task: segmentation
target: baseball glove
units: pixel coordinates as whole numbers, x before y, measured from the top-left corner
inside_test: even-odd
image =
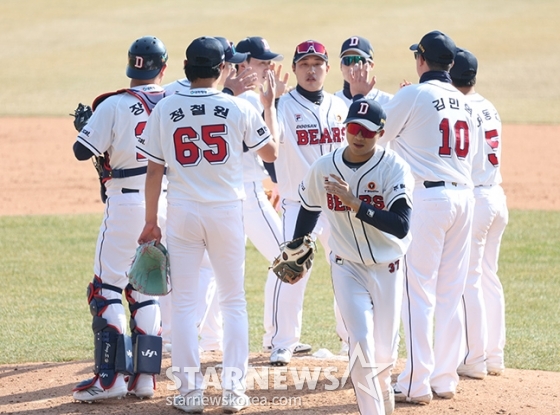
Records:
[[[156,244],[154,240],[143,244],[138,247],[131,267],[127,274],[130,283],[136,291],[148,295],[161,296],[169,293],[169,281],[168,277],[169,271],[169,258],[166,248],[161,244]]]
[[[271,267],[274,273],[281,281],[293,284],[299,281],[311,267],[316,249],[316,245],[311,236],[307,235],[284,243],[280,246],[281,253],[274,261]],[[294,248],[289,248],[294,245],[298,242],[300,243]]]
[[[74,127],[79,133],[87,123],[89,119],[93,115],[92,109],[90,106],[79,103],[78,106],[74,112],[74,114],[68,114],[74,117]]]

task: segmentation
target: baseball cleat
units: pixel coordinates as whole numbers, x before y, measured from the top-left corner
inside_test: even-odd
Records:
[[[137,398],[144,399],[149,399],[154,396],[155,382],[155,378],[153,375],[139,374],[133,387],[133,388],[129,390],[129,393],[136,396]]]
[[[115,386],[109,389],[105,390],[95,385],[94,385],[84,390],[74,391],[73,394],[73,398],[79,401],[84,402],[90,402],[114,398],[120,399],[126,396],[127,392],[127,388],[126,385]]]
[[[298,343],[295,347],[293,353],[295,354],[302,353],[306,353],[311,351],[312,350],[312,346],[308,344],[300,343]]]
[[[404,393],[396,388],[396,385],[394,388],[394,398],[395,402],[399,402],[415,404],[420,405],[426,405],[430,403],[432,399],[432,395],[430,394],[420,396],[416,397],[409,397]]]
[[[439,392],[439,393],[434,391],[435,395],[442,399],[450,399],[454,398],[455,394],[455,393],[451,391],[443,392]]]
[[[460,364],[457,370],[458,375],[467,377],[475,379],[484,379],[487,374],[487,370],[484,362],[479,364]]]
[[[240,411],[249,407],[251,403],[248,396],[242,392],[238,392],[229,390],[225,390],[223,394],[222,401],[222,408],[225,413],[236,413]]]
[[[489,375],[496,376],[502,376],[505,370],[503,367],[498,366],[494,366],[488,365],[487,368],[487,374]]]
[[[185,395],[178,395],[173,398],[173,406],[187,413],[192,413],[197,414],[202,413],[204,409],[203,398],[203,394],[202,390],[195,390]]]
[[[276,349],[271,353],[270,360],[270,364],[273,366],[285,366],[289,364],[292,356],[291,352],[287,349],[281,348],[277,349]]]

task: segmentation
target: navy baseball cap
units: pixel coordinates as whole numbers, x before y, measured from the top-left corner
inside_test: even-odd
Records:
[[[351,123],[350,122],[359,124],[371,131],[378,131],[383,129],[386,121],[386,114],[385,112],[379,103],[371,99],[362,98],[353,102],[349,108],[347,117],[343,124]]]
[[[418,52],[425,58],[431,61],[442,64],[450,64],[453,62],[456,50],[455,42],[451,38],[439,31],[432,31],[425,35],[418,44],[414,44],[410,46],[410,50]]]
[[[458,48],[455,57],[454,64],[449,73],[452,79],[469,81],[475,78],[477,73],[478,62],[476,58],[472,53],[464,49]]]
[[[294,64],[305,57],[310,56],[317,56],[328,62],[328,54],[326,48],[322,43],[312,40],[307,40],[307,41],[300,43],[296,48],[293,59]]]
[[[224,37],[217,37],[215,38],[221,42],[224,49],[225,59],[226,62],[237,64],[244,62],[247,58],[248,54],[246,53],[241,53],[237,52],[235,46]]]
[[[355,53],[371,61],[373,61],[374,50],[370,42],[366,39],[362,37],[358,36],[354,36],[344,41],[341,48],[340,57],[345,53],[350,51]]]
[[[253,36],[255,37],[248,37],[238,42],[236,49],[239,52],[243,53],[247,53],[250,57],[255,59],[269,61],[267,60],[279,61],[283,59],[283,55],[275,53],[271,51],[267,41],[261,37]]]
[[[224,62],[225,56],[224,49],[221,42],[217,39],[213,37],[199,37],[191,42],[191,43],[186,50],[186,57],[189,64],[190,65],[198,67],[214,67]]]

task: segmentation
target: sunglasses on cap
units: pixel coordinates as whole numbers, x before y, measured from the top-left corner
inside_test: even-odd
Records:
[[[296,48],[296,53],[298,54],[315,53],[325,55],[327,55],[327,51],[325,46],[322,44],[318,42],[314,41],[306,41],[304,42],[299,44]]]
[[[377,131],[372,131],[361,125],[362,124],[354,123],[351,122],[346,124],[346,129],[348,133],[355,136],[359,134],[361,132],[362,137],[366,139],[370,139],[374,138],[377,133]]]
[[[364,57],[357,55],[349,55],[341,58],[343,65],[348,66],[352,66],[361,62],[365,65],[367,61]]]

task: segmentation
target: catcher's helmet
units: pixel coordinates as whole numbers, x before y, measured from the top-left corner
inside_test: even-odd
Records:
[[[168,55],[164,44],[158,38],[151,36],[145,36],[134,41],[130,47],[128,53],[128,63],[126,71],[126,75],[130,78],[144,80],[155,78],[159,73],[167,61]]]

